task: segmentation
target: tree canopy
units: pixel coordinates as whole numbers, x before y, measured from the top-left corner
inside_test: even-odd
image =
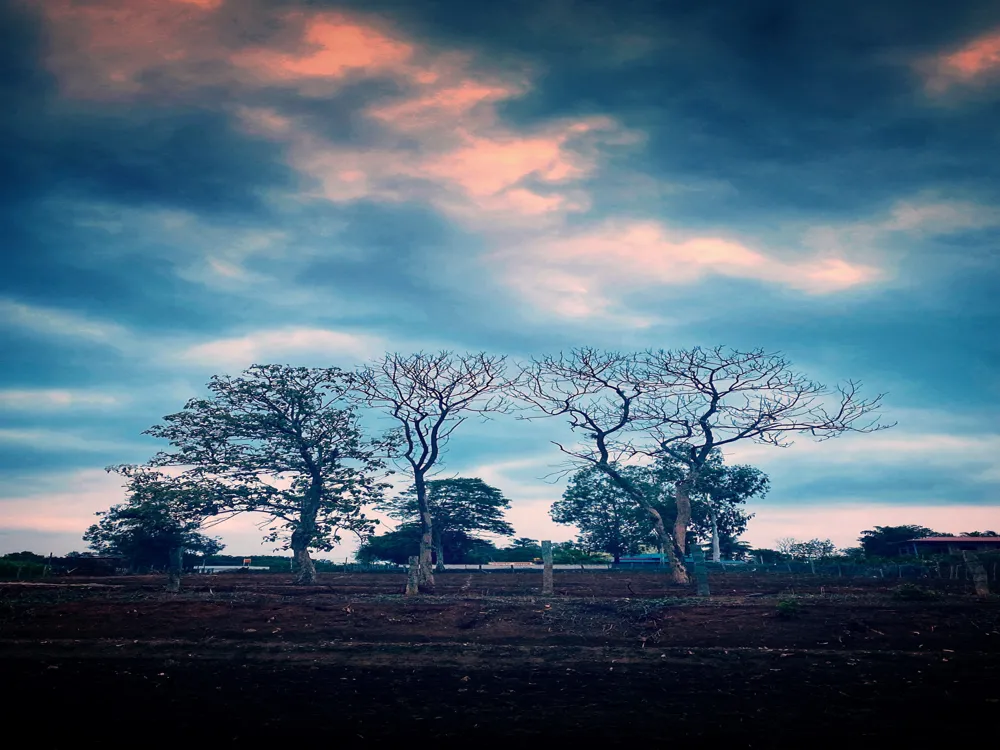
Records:
[[[481,533],[509,536],[514,535],[514,529],[504,518],[504,511],[510,508],[510,502],[501,491],[478,478],[450,478],[426,481],[426,500],[433,523],[433,545],[438,567],[442,566],[446,559],[451,559],[445,542],[449,536],[456,538],[456,532],[466,536],[474,536]],[[415,486],[411,486],[406,492],[385,502],[381,507],[393,518],[409,523],[420,524],[420,505]]]
[[[370,532],[376,523],[364,513],[365,505],[380,501],[385,485],[379,481],[384,470],[385,444],[365,438],[354,403],[347,397],[354,377],[338,368],[308,368],[277,365],[253,365],[239,377],[214,376],[208,384],[211,397],[190,400],[181,412],[165,416],[162,424],[150,428],[146,433],[169,441],[174,450],[159,453],[151,462],[156,466],[183,466],[187,477],[209,479],[224,490],[219,509],[230,513],[253,512],[266,514],[272,520],[268,538],[292,549],[298,566],[298,582],[309,583],[315,581],[315,568],[308,549],[330,550],[345,529],[362,535]]]

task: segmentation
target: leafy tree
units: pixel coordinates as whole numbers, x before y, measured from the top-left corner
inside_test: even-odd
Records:
[[[542,551],[539,541],[528,538],[522,537],[514,539],[508,547],[499,548],[494,555],[493,559],[498,562],[530,562],[542,556]]]
[[[206,536],[199,531],[206,517],[215,514],[215,489],[211,484],[188,477],[175,478],[142,467],[120,466],[111,468],[124,477],[128,495],[125,503],[112,506],[108,511],[96,513],[101,519],[86,531],[83,538],[96,553],[124,557],[133,570],[146,567],[166,567],[168,571],[168,591],[179,591],[184,550],[211,555],[224,548],[220,541]]]
[[[862,531],[859,541],[864,551],[864,556],[870,558],[899,556],[899,545],[909,540],[933,536],[947,536],[926,527],[915,525],[902,525],[900,526],[876,526],[872,529]]]
[[[739,507],[751,499],[765,496],[769,488],[769,478],[764,472],[750,465],[726,465],[721,450],[715,449],[709,455],[694,481],[690,481],[688,491],[692,504],[688,534],[698,541],[707,540],[711,543],[713,561],[718,562],[724,557],[731,559],[738,537],[745,532],[748,522],[754,516]],[[678,512],[676,502],[676,483],[687,480],[688,467],[686,461],[678,460],[672,453],[658,457],[655,470],[656,481],[663,486],[664,505],[670,518],[676,518]]]
[[[652,540],[653,529],[649,514],[604,472],[592,466],[580,469],[573,475],[562,497],[553,504],[549,515],[558,523],[575,525],[580,531],[578,540],[583,549],[608,553],[617,564],[622,555],[636,554]],[[643,485],[651,480],[650,472],[642,467],[620,467],[616,469],[636,484]]]
[[[433,545],[438,570],[443,570],[446,558],[445,539],[457,531],[470,536],[482,532],[504,536],[512,536],[515,529],[503,518],[503,511],[510,508],[510,503],[500,490],[489,485],[479,478],[454,478],[426,481],[426,500],[432,519]],[[420,523],[420,506],[415,485],[411,486],[405,493],[384,503],[382,507],[393,518],[409,523]]]
[[[410,355],[388,354],[380,361],[362,368],[357,374],[355,389],[370,406],[381,409],[396,422],[400,445],[399,456],[413,476],[415,497],[419,511],[422,532],[419,553],[419,587],[433,589],[432,551],[434,544],[433,520],[427,494],[427,478],[438,463],[455,430],[470,415],[484,415],[506,409],[507,401],[502,392],[511,384],[506,374],[506,357],[481,353],[458,355],[444,351],[434,354],[422,352]]]
[[[960,536],[977,537],[996,537],[1000,536],[997,532],[990,530],[984,531],[977,531],[963,532]]]
[[[276,365],[253,365],[239,377],[214,376],[208,384],[211,397],[190,400],[181,412],[166,416],[163,423],[145,432],[169,441],[175,450],[157,454],[152,463],[157,466],[184,466],[188,477],[209,479],[226,489],[218,510],[230,513],[253,512],[265,514],[271,518],[268,538],[292,549],[297,567],[296,583],[315,583],[316,571],[309,549],[328,550],[339,541],[342,529],[365,535],[378,523],[365,515],[363,506],[380,500],[385,485],[376,480],[386,466],[380,456],[385,453],[385,445],[365,439],[354,404],[347,398],[354,376],[337,368],[307,368]]]
[[[356,558],[359,562],[386,561],[402,565],[406,563],[410,557],[416,555],[419,549],[421,533],[420,523],[411,523],[400,524],[396,530],[367,538],[357,551]],[[441,543],[445,556],[454,562],[471,564],[488,562],[496,551],[496,547],[489,541],[474,537],[461,530],[453,530],[443,532]]]

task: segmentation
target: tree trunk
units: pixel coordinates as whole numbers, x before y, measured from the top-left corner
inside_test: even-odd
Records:
[[[436,541],[434,547],[435,559],[435,572],[442,572],[445,570],[444,549],[443,542],[441,538],[440,532],[436,534]]]
[[[167,570],[168,578],[166,587],[166,591],[170,593],[178,593],[180,589],[183,561],[183,548],[179,546],[175,547],[171,547],[168,553],[168,565]]]
[[[712,549],[712,560],[717,563],[721,561],[721,554],[720,541],[718,529],[718,521],[717,514],[714,508],[709,507],[709,512],[711,520],[712,530],[712,537],[711,541]]]
[[[427,491],[424,476],[421,471],[414,471],[414,483],[421,522],[421,528],[422,532],[419,551],[419,573],[421,590],[433,589],[435,584],[432,563],[432,555],[434,535],[433,530],[433,522],[427,499]]]
[[[653,521],[655,534],[669,565],[672,579],[675,583],[687,585],[690,581],[683,559],[683,552],[678,556],[679,546],[666,529],[662,516],[642,492],[618,472],[606,464],[596,464],[636,502],[648,512]],[[690,504],[688,508],[690,514]]]
[[[296,567],[295,585],[315,585],[317,581],[317,575],[315,565],[309,553],[309,547],[313,543],[316,530],[316,520],[319,509],[322,489],[314,483],[303,499],[298,523],[291,536],[291,546]]]
[[[674,492],[677,513],[674,525],[673,535],[682,555],[687,554],[687,531],[690,525],[692,512],[689,488],[693,480],[689,478],[676,483]]]

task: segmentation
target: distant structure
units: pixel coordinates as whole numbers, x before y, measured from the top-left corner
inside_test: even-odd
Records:
[[[967,536],[947,537],[936,536],[912,539],[900,544],[900,554],[911,554],[915,556],[948,554],[957,555],[964,551],[983,552],[993,551],[1000,552],[1000,537],[971,537]]]

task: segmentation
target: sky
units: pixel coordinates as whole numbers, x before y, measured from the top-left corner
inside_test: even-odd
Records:
[[[830,384],[857,378],[869,394],[884,392],[889,431],[785,448],[739,446],[726,459],[754,464],[771,475],[772,491],[754,505],[747,541],[769,547],[777,537],[828,538],[845,547],[871,525],[922,524],[946,533],[1000,527],[1000,158],[1000,5],[990,1],[578,2],[572,0],[297,2],[234,0],[7,0],[0,4],[0,171],[0,352],[0,553],[23,550],[57,554],[83,549],[82,531],[123,493],[105,465],[144,461],[162,446],[141,432],[204,391],[208,377],[263,362],[351,368],[386,351],[483,350],[524,358],[581,345],[623,349],[727,345],[781,351],[808,376]],[[574,530],[550,522],[547,509],[563,487],[551,477],[565,425],[500,420],[462,425],[445,458],[441,476],[478,476],[505,491],[518,535],[566,541]],[[215,528],[235,555],[270,551],[248,517]]]

